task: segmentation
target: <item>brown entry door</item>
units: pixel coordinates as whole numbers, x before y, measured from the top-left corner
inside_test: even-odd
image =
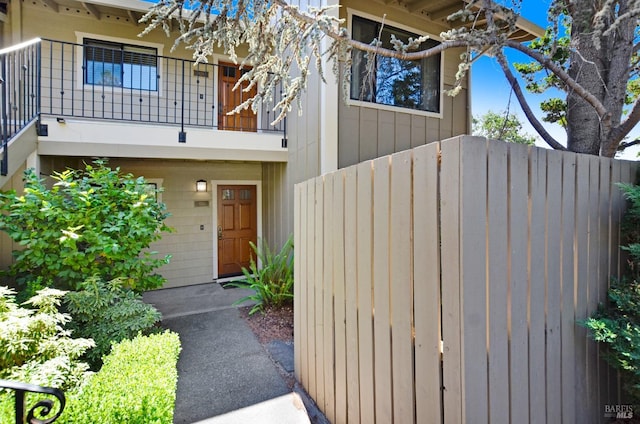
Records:
[[[249,242],[257,243],[257,210],[256,185],[219,185],[217,189],[218,209],[218,226],[217,230],[218,242],[218,277],[225,277],[242,274],[242,267],[248,268],[252,252]]]
[[[255,86],[248,92],[242,91],[248,84],[244,82],[242,86],[235,90],[233,88],[240,78],[244,70],[233,64],[221,62],[219,65],[218,84],[219,101],[218,110],[218,128],[222,130],[249,131],[257,131],[257,115],[249,108],[235,114],[227,115],[227,113],[233,110],[247,99],[256,95],[256,90]]]

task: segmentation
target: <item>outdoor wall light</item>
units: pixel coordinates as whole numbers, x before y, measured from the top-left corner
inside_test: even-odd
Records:
[[[61,124],[65,124],[66,123],[65,119],[61,117],[57,117],[56,120],[57,122]]]
[[[199,180],[197,181],[196,182],[196,192],[206,192],[207,190],[207,182],[204,180]]]

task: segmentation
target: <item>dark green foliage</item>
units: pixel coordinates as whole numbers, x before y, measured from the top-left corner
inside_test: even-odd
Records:
[[[492,139],[515,143],[531,145],[535,143],[536,137],[528,134],[522,129],[522,124],[516,115],[509,113],[497,113],[492,111],[488,111],[479,117],[473,117],[473,135],[486,137]]]
[[[165,281],[160,275],[152,274],[155,269],[168,262],[169,257],[157,258],[153,252],[147,250],[152,242],[160,239],[162,231],[171,231],[163,222],[168,215],[164,205],[156,201],[155,193],[144,180],[107,167],[104,161],[98,160],[84,170],[70,170],[53,174],[54,185],[49,189],[33,170],[26,170],[24,178],[25,185],[24,196],[13,191],[0,194],[0,228],[23,248],[13,251],[15,261],[7,273],[22,290],[34,291],[34,287],[51,286],[67,290],[76,290],[86,278],[96,275],[106,280],[122,278],[126,285],[138,291],[160,287]]]
[[[254,301],[255,305],[250,311],[250,315],[269,306],[277,307],[291,303],[293,299],[294,276],[293,271],[294,264],[293,251],[293,239],[291,235],[280,251],[274,254],[264,240],[259,240],[259,247],[251,242],[251,246],[261,265],[260,269],[252,256],[249,269],[243,268],[244,281],[233,283],[231,285],[242,288],[253,289],[254,293],[236,302],[238,304],[248,300]]]
[[[603,345],[602,351],[606,361],[621,372],[623,387],[635,405],[640,405],[640,185],[620,185],[630,203],[623,225],[623,232],[626,245],[621,248],[628,252],[628,274],[619,280],[613,279],[608,294],[609,303],[601,306],[596,314],[586,320],[584,324],[590,331],[592,337]]]
[[[93,370],[99,368],[103,356],[107,355],[111,349],[111,345],[126,339],[133,339],[138,333],[148,334],[156,328],[155,324],[160,321],[161,315],[153,306],[143,302],[141,296],[130,289],[124,287],[120,278],[105,282],[96,277],[91,277],[81,284],[81,290],[67,293],[65,299],[65,305],[74,318],[69,326],[76,336],[89,337],[95,341],[96,346],[85,354],[86,358]]]

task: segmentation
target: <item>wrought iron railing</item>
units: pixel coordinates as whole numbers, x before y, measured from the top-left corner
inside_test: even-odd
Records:
[[[14,392],[15,416],[15,424],[48,424],[52,423],[62,414],[66,402],[64,393],[59,389],[12,381],[6,380],[0,380],[0,388],[12,390]],[[29,409],[26,403],[25,394],[32,393],[50,395],[56,398],[55,400],[50,397],[36,401]],[[56,408],[55,401],[60,405]]]
[[[272,102],[263,104],[257,115],[249,111],[231,116],[227,114],[236,105],[244,101],[249,94],[241,90],[230,91],[230,82],[243,71],[234,65],[207,64],[194,61],[147,54],[132,50],[110,48],[87,44],[78,44],[49,40],[42,40],[41,54],[42,114],[64,117],[76,117],[176,125],[183,127],[203,127],[237,131],[284,132],[285,122],[270,125],[274,118],[273,105],[282,98],[279,87],[272,94]]]
[[[13,47],[0,50],[0,131],[2,154],[0,174],[7,175],[8,144],[12,138],[32,121],[42,115],[50,115],[62,119],[70,117],[180,126],[178,141],[186,142],[186,127],[196,127],[235,131],[283,133],[283,147],[286,147],[286,119],[271,125],[275,117],[273,106],[282,99],[281,88],[276,88],[255,114],[249,110],[233,115],[227,114],[250,96],[251,92],[231,89],[243,70],[234,65],[196,63],[195,61],[148,54],[148,50],[125,45],[115,49],[113,43],[99,42],[80,44],[51,40],[36,39]],[[37,124],[38,135],[46,135],[46,127]]]
[[[39,61],[40,57],[40,40],[33,40],[10,48],[0,50],[0,137],[2,152],[2,158],[0,166],[0,175],[7,175],[8,166],[8,151],[7,146],[10,139],[38,116],[40,105],[40,73]]]

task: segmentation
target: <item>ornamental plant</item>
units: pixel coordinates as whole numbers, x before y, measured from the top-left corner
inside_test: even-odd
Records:
[[[265,307],[280,307],[293,301],[293,294],[294,277],[293,268],[294,264],[293,251],[293,239],[291,235],[280,251],[276,253],[272,251],[263,239],[259,240],[259,244],[249,243],[254,253],[251,258],[249,269],[243,268],[244,280],[228,284],[236,287],[250,289],[255,292],[239,300],[235,304],[251,301],[256,302],[249,313],[251,315],[258,311],[262,311]],[[259,259],[260,269],[253,256]]]
[[[147,335],[152,333],[158,328],[154,325],[159,322],[161,318],[160,312],[152,306],[143,302],[141,295],[124,286],[123,281],[119,278],[106,282],[95,276],[81,283],[81,290],[68,292],[65,297],[65,305],[73,318],[70,327],[76,336],[92,338],[95,342],[96,346],[84,355],[94,371],[102,365],[102,358],[110,353],[112,345],[126,339],[132,339],[139,334]]]
[[[622,231],[627,244],[621,247],[628,255],[628,266],[627,275],[619,279],[613,279],[608,292],[608,303],[601,306],[595,314],[583,323],[590,331],[591,336],[604,347],[602,351],[605,359],[609,364],[620,371],[623,387],[629,396],[629,400],[635,405],[640,405],[640,185],[621,184],[620,186],[630,203],[623,222]]]
[[[168,262],[171,256],[157,257],[157,252],[149,250],[151,243],[160,239],[163,232],[172,231],[164,222],[168,215],[165,205],[156,200],[156,191],[141,177],[137,178],[108,167],[105,160],[98,160],[86,165],[84,170],[69,170],[52,174],[53,185],[49,188],[31,168],[24,173],[24,195],[11,191],[0,194],[0,227],[21,247],[13,252],[15,260],[6,274],[20,289],[30,293],[44,286],[77,291],[85,279],[92,276],[98,276],[106,281],[120,278],[126,286],[138,291],[160,287],[166,280],[153,271]]]
[[[81,387],[89,376],[88,365],[79,359],[94,344],[91,339],[71,338],[72,332],[65,328],[71,319],[68,314],[61,313],[59,309],[64,291],[48,288],[41,290],[22,307],[17,304],[15,298],[15,291],[5,286],[0,286],[0,378],[25,382],[68,390]]]

